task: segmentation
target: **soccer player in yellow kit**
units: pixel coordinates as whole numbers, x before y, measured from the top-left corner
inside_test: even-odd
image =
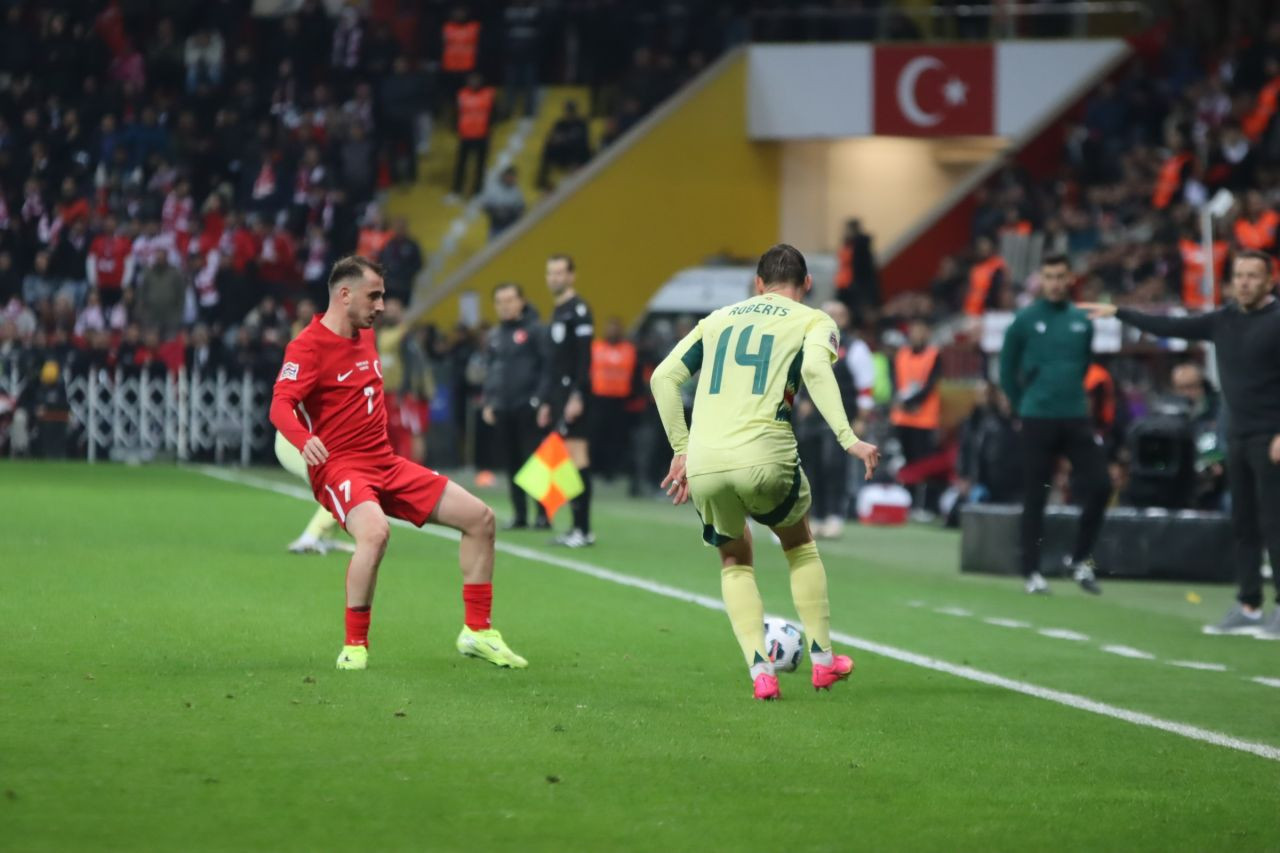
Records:
[[[679,343],[654,372],[650,384],[675,458],[662,485],[677,505],[691,499],[703,523],[703,540],[719,549],[722,567],[722,594],[732,626],[747,663],[757,700],[779,699],[779,685],[765,646],[763,605],[755,580],[748,517],[772,529],[779,538],[789,565],[793,600],[808,639],[814,689],[827,688],[850,675],[854,661],[832,651],[826,573],[808,524],[809,486],[801,468],[790,416],[802,380],[815,405],[848,453],[864,461],[869,479],[880,459],[877,447],[857,439],[849,425],[831,366],[838,357],[839,333],[831,317],[800,302],[813,285],[803,255],[793,247],[782,244],[769,249],[759,260],[755,282],[756,296],[713,312]],[[691,431],[686,425],[679,389],[682,384],[699,371]]]

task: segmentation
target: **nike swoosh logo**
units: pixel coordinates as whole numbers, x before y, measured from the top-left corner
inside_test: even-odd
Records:
[[[337,377],[338,381],[342,382],[352,374],[355,370],[352,370],[345,373],[339,373]]]

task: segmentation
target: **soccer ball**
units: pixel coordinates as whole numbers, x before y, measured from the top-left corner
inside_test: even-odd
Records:
[[[791,672],[798,668],[803,652],[803,635],[798,627],[786,621],[775,619],[766,619],[764,623],[765,633],[765,644],[776,671]]]

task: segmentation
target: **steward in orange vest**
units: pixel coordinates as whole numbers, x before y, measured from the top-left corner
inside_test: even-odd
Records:
[[[1275,210],[1266,207],[1262,196],[1257,190],[1252,190],[1246,195],[1245,212],[1236,222],[1233,229],[1237,244],[1244,249],[1268,252],[1275,247],[1277,227],[1280,227],[1280,217]]]
[[[634,470],[630,436],[635,419],[628,409],[636,387],[637,353],[635,346],[625,338],[623,324],[619,318],[611,317],[607,322],[604,338],[592,342],[590,375],[592,395],[591,449],[593,469],[608,478]]]
[[[479,79],[479,75],[473,75],[467,86],[459,90],[457,97],[458,113],[457,131],[460,140],[476,140],[488,137],[495,96],[494,87],[483,86]]]
[[[468,161],[475,159],[474,177],[471,183],[470,195],[477,195],[482,187],[488,151],[491,119],[495,100],[495,90],[483,84],[483,78],[477,73],[471,73],[468,78],[467,85],[457,92],[457,128],[459,141],[452,190],[455,197],[462,193]]]
[[[1270,78],[1261,90],[1253,108],[1241,122],[1242,130],[1250,140],[1256,143],[1260,141],[1270,125],[1280,103],[1280,64],[1273,59],[1269,59],[1265,68]]]
[[[995,252],[994,243],[988,237],[980,237],[976,245],[978,258],[970,269],[968,288],[963,307],[964,313],[970,316],[980,316],[989,308],[994,307],[998,300],[1000,290],[1008,273],[1004,261]]]
[[[939,350],[928,344],[930,333],[929,326],[921,321],[914,321],[910,330],[910,345],[899,348],[894,357],[894,380],[896,392],[890,419],[895,426],[928,431],[936,430],[940,424],[941,402],[937,384],[940,372]]]
[[[601,339],[593,342],[591,368],[592,393],[598,398],[610,398],[627,400],[632,396],[637,358],[636,348],[634,344],[624,339],[614,340]]]
[[[1212,308],[1204,297],[1203,288],[1203,278],[1206,267],[1205,256],[1201,243],[1188,232],[1179,242],[1179,250],[1182,266],[1182,301],[1185,307],[1192,310],[1198,310]],[[1221,304],[1221,287],[1229,246],[1225,240],[1215,240],[1212,247],[1212,265],[1214,285],[1214,305]]]
[[[1084,388],[1089,402],[1091,415],[1096,431],[1100,434],[1107,434],[1115,424],[1116,408],[1116,395],[1114,382],[1111,375],[1107,369],[1095,361],[1090,364],[1084,379]]]
[[[446,73],[459,75],[468,74],[476,69],[481,27],[478,21],[466,19],[465,10],[457,9],[454,13],[453,18],[444,24],[442,31],[442,41],[441,68]]]
[[[1157,209],[1162,210],[1166,208],[1178,198],[1190,171],[1194,159],[1191,154],[1182,149],[1168,156],[1160,167],[1152,197],[1152,205]]]

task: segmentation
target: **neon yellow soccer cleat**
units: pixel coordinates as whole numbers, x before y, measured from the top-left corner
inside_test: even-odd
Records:
[[[500,667],[513,668],[526,668],[528,662],[509,648],[496,629],[474,631],[464,625],[458,637],[456,646],[460,654],[488,661]]]
[[[368,647],[363,645],[346,645],[338,657],[336,665],[338,670],[366,670],[368,665]]]

